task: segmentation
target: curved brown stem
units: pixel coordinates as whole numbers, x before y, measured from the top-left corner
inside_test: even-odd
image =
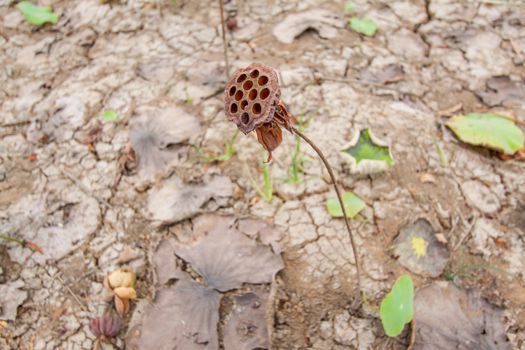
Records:
[[[225,30],[224,9],[224,0],[219,0],[220,12],[221,22],[222,36],[224,55],[225,65],[226,77],[226,81],[230,80],[229,79],[229,64],[228,59],[227,46]]]
[[[339,188],[337,184],[333,170],[322,152],[315,144],[315,143],[294,126],[290,126],[290,131],[294,133],[300,137],[311,146],[321,159],[329,174],[336,192],[343,214],[346,226],[350,240],[355,260],[356,266],[356,271],[358,288],[360,293],[362,292],[361,288],[360,269],[359,259],[358,257],[357,250],[352,232],[350,226],[346,211]]]

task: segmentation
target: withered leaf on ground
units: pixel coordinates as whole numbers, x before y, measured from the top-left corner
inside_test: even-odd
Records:
[[[188,278],[183,278],[174,285],[160,290],[157,294],[155,301],[146,312],[141,330],[139,350],[167,350],[178,349],[191,350],[218,349],[217,323],[219,318],[220,293]]]
[[[175,254],[190,263],[197,272],[206,279],[208,285],[220,291],[226,291],[241,287],[243,283],[270,283],[274,275],[284,267],[281,256],[273,253],[270,247],[264,246],[245,236],[234,227],[227,226],[228,221],[221,221],[217,215],[210,214],[205,217],[211,223],[216,223],[205,235],[192,244],[186,244],[174,243]]]
[[[312,29],[316,30],[321,38],[328,39],[337,36],[337,28],[344,28],[345,22],[343,18],[338,15],[326,10],[317,9],[300,13],[290,14],[273,28],[273,35],[281,42],[289,44],[293,42],[293,40],[307,30]]]
[[[230,179],[224,176],[215,176],[210,178],[205,178],[203,184],[187,184],[175,177],[165,181],[162,185],[151,190],[148,199],[147,209],[149,218],[164,224],[174,223],[189,218],[202,211],[202,207],[212,198],[218,199],[230,197],[233,192],[233,186]]]
[[[449,282],[434,282],[433,284],[418,291],[415,300],[415,309],[416,341],[413,350],[447,350],[451,349],[466,350],[508,350],[512,348],[507,338],[504,322],[503,310],[493,306],[480,297],[479,293],[472,291],[462,291]]]
[[[508,76],[503,75],[501,76],[496,76],[489,78],[486,82],[486,89],[478,94],[486,105],[491,106],[495,106],[499,105],[506,106],[510,106],[514,104],[525,106],[525,82],[523,79],[514,81]]]
[[[435,277],[439,276],[443,271],[449,257],[449,253],[446,246],[438,241],[432,227],[428,221],[424,219],[419,219],[414,223],[403,227],[393,243],[393,254],[399,258],[399,263],[414,273]]]
[[[139,175],[141,178],[150,180],[166,171],[169,167],[178,163],[188,150],[187,145],[200,131],[200,125],[198,120],[193,116],[178,108],[167,108],[163,109],[150,107],[146,107],[139,111],[139,117],[131,121],[130,141],[137,157]]]
[[[158,293],[155,301],[147,310],[142,325],[134,328],[128,344],[131,349],[204,349],[213,350],[218,349],[217,323],[219,319],[218,310],[222,293],[240,287],[245,283],[270,283],[277,272],[284,267],[280,254],[274,253],[270,247],[257,242],[256,238],[269,237],[269,243],[274,243],[275,235],[270,232],[273,228],[264,222],[252,219],[237,219],[230,215],[207,214],[199,216],[192,220],[191,225],[182,226],[176,235],[178,239],[170,238],[161,242],[153,254],[152,260],[156,268],[158,283],[165,285],[176,279],[175,285],[162,288]],[[266,348],[268,341],[265,313],[268,295],[261,287],[256,287],[255,292],[242,294],[234,297],[234,308],[230,316],[227,327],[232,327],[224,337],[225,343],[242,346],[238,349]],[[201,283],[194,282],[188,274],[176,266],[175,255],[189,263],[192,269],[203,277]],[[240,225],[243,232],[249,232],[251,239],[237,229]],[[139,346],[134,345],[139,338]]]
[[[232,311],[225,326],[224,335],[224,343],[225,349],[232,350],[238,350],[269,349],[269,343],[266,316],[266,305],[268,301],[268,292],[261,290],[256,291],[244,293],[233,297],[234,301]]]

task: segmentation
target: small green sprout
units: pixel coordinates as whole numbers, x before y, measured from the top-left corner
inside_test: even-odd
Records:
[[[409,275],[404,275],[399,277],[390,291],[383,300],[380,306],[380,317],[386,334],[391,337],[395,337],[402,333],[405,324],[412,322],[413,317],[414,289],[413,281]]]
[[[350,13],[354,12],[355,8],[355,6],[353,2],[354,1],[347,1],[345,5],[345,11],[346,13]]]
[[[226,142],[225,149],[223,153],[216,156],[205,156],[204,159],[209,162],[216,161],[227,161],[229,160],[235,155],[236,151],[234,147],[238,134],[238,130],[236,130],[230,139]]]
[[[262,169],[263,183],[262,189],[258,184],[253,177],[249,173],[248,175],[252,184],[256,191],[258,195],[266,201],[271,203],[273,196],[273,186],[271,177],[271,173],[269,164],[265,160],[263,151]]]
[[[16,6],[21,12],[27,22],[33,25],[39,26],[48,23],[56,24],[58,22],[59,16],[53,12],[51,7],[43,6],[37,6],[28,1],[20,1]]]
[[[302,139],[296,135],[295,138],[295,145],[294,152],[292,156],[292,162],[289,170],[289,174],[286,181],[293,184],[299,184],[304,173],[304,165],[306,161],[305,157],[301,154],[301,145]],[[316,113],[314,113],[309,116],[307,120],[303,119],[303,115],[299,116],[298,124],[298,128],[301,132],[305,130],[308,126],[312,119]]]
[[[102,116],[104,120],[109,122],[113,122],[118,120],[118,116],[116,112],[112,110],[107,110],[103,112]]]

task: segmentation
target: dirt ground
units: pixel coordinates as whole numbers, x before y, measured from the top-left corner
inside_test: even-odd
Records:
[[[45,250],[42,255],[13,244],[0,245],[1,349],[92,349],[95,341],[88,322],[113,307],[102,282],[106,274],[125,264],[136,272],[138,295],[114,344],[101,343],[101,349],[136,348],[133,337],[141,337],[141,324],[151,319],[158,291],[173,288],[182,273],[202,282],[195,268],[175,250],[163,261],[162,244],[191,234],[205,213],[218,213],[239,219],[262,219],[274,236],[266,239],[261,230],[256,241],[282,258],[283,266],[272,283],[255,282],[224,293],[218,314],[218,344],[223,349],[233,300],[239,291],[260,290],[268,300],[270,343],[273,349],[405,349],[409,342],[409,328],[397,339],[384,334],[376,309],[398,276],[409,272],[418,291],[438,281],[448,281],[462,290],[474,290],[504,314],[505,348],[525,350],[525,162],[501,160],[495,152],[461,143],[443,124],[452,113],[494,111],[515,117],[518,123],[525,123],[525,5],[519,1],[450,1],[446,0],[354,1],[355,15],[373,18],[379,29],[373,38],[348,30],[343,1],[226,1],[225,12],[237,19],[237,27],[227,33],[230,72],[256,61],[274,67],[280,74],[282,99],[294,115],[314,116],[305,131],[324,151],[344,189],[353,191],[366,202],[366,208],[351,222],[362,267],[362,286],[368,301],[364,307],[357,305],[355,262],[343,220],[330,217],[324,203],[335,195],[327,174],[311,149],[303,144],[304,176],[296,186],[286,181],[296,140],[288,133],[272,157],[273,198],[270,203],[259,197],[249,177],[261,184],[261,161],[265,156],[253,135],[238,135],[234,145],[237,154],[227,161],[210,161],[206,157],[222,154],[236,127],[225,119],[223,93],[226,81],[218,1],[121,0],[105,4],[98,0],[40,0],[61,16],[57,24],[35,28],[26,22],[11,0],[0,0],[0,232],[36,242]],[[401,229],[423,217],[447,249],[446,267],[436,276],[414,273],[404,267],[389,248]],[[340,151],[355,132],[366,127],[390,145],[395,164],[385,172],[356,174]],[[317,9],[313,20],[286,21],[289,16]],[[301,23],[310,23],[310,29],[283,43]],[[103,119],[103,112],[116,111],[116,121]],[[213,347],[194,344],[180,349],[209,349]],[[161,268],[179,266],[178,273]],[[163,348],[175,348],[167,341]]]

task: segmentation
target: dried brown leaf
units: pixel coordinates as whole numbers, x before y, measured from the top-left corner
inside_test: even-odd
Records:
[[[446,246],[438,241],[432,227],[428,221],[424,219],[419,219],[414,223],[406,226],[401,229],[399,234],[394,241],[393,248],[393,254],[399,258],[399,263],[415,273],[428,276],[435,277],[439,276],[443,271],[449,257],[449,253]]]
[[[186,144],[200,132],[200,125],[198,120],[193,116],[178,108],[168,108],[164,109],[152,108],[145,108],[138,113],[142,114],[132,122],[130,134],[131,143],[137,157],[140,176],[145,179],[151,179],[163,173],[171,166],[177,164],[179,160],[187,151]]]
[[[204,277],[209,285],[220,291],[226,291],[241,287],[243,283],[270,283],[274,275],[284,266],[280,255],[274,254],[270,248],[250,239],[233,227],[226,225],[224,221],[219,220],[217,215],[211,214],[204,217],[208,221],[215,224],[208,233],[192,244],[174,243],[175,253],[184,260],[188,261],[199,274]]]
[[[266,307],[268,300],[268,292],[258,290],[253,292],[244,293],[234,297],[234,301],[232,311],[225,326],[224,335],[224,343],[225,349],[232,350],[242,350],[265,349],[269,349],[269,344],[266,313]]]
[[[218,311],[220,302],[220,293],[189,279],[185,278],[170,287],[162,289],[157,293],[154,304],[149,307],[144,318],[139,342],[141,350],[167,350],[178,349],[191,350],[218,349],[217,323],[219,319]]]
[[[191,217],[201,212],[204,205],[212,198],[216,199],[230,197],[233,192],[233,186],[230,179],[224,176],[215,176],[205,180],[203,184],[186,184],[181,180],[176,177],[164,182],[162,186],[157,187],[150,191],[147,209],[149,217],[153,220],[158,221],[164,224],[174,223]]]
[[[449,282],[436,282],[431,285],[418,291],[416,294],[414,306],[415,310],[416,340],[413,350],[447,350],[451,349],[466,350],[507,350],[511,350],[511,346],[506,335],[503,310],[491,305],[474,291],[462,291]]]

